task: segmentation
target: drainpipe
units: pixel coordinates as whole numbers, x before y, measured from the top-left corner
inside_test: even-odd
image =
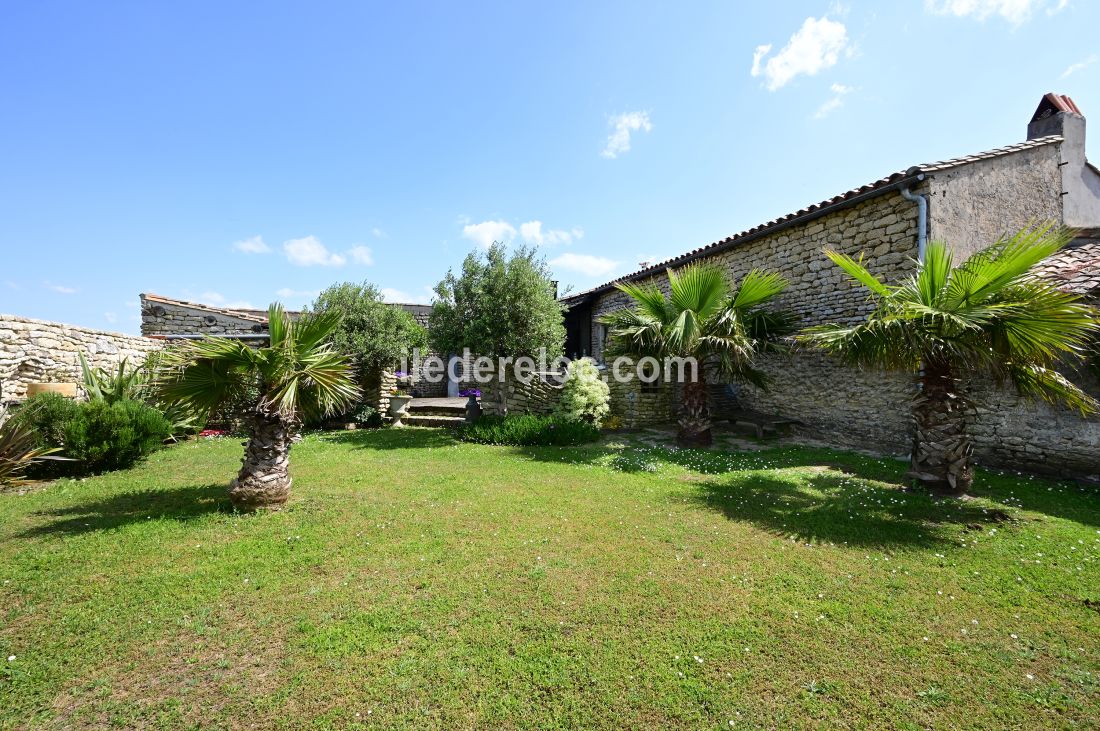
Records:
[[[910,189],[908,185],[904,185],[899,191],[905,199],[917,203],[918,221],[918,261],[923,263],[925,255],[927,240],[927,210],[928,206],[927,199],[922,195],[913,193]],[[916,174],[915,181],[920,182],[925,178],[924,173]]]

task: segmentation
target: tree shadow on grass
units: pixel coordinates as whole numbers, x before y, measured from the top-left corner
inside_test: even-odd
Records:
[[[40,511],[34,514],[53,519],[24,532],[24,536],[63,534],[73,535],[113,529],[154,519],[166,519],[184,522],[215,513],[231,513],[233,509],[228,497],[227,484],[221,483],[161,490],[157,489],[119,493],[104,498],[62,508]]]
[[[756,472],[734,475],[729,479],[698,482],[692,499],[732,520],[745,521],[779,535],[807,542],[823,542],[880,548],[911,546],[925,547],[949,541],[958,541],[959,526],[983,526],[996,523],[1006,517],[980,503],[972,501],[937,500],[928,494],[904,491],[900,485],[880,482],[845,473],[830,466],[819,466],[820,473],[807,476],[803,473],[789,474],[783,479]]]
[[[741,452],[636,446],[587,445],[569,448],[528,448],[516,451],[529,459],[560,464],[599,464],[624,473],[664,473],[662,465],[677,465],[688,472],[680,478],[698,487],[697,500],[733,519],[750,521],[769,530],[802,539],[865,545],[929,544],[958,539],[958,525],[982,526],[1002,522],[1019,507],[1088,525],[1100,525],[1100,495],[1067,483],[979,470],[972,494],[981,500],[940,499],[910,485],[907,461],[871,456],[822,447],[784,446],[764,450]],[[790,470],[781,477],[774,470]]]

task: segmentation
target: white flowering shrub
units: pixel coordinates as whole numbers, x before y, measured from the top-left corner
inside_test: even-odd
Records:
[[[609,413],[608,403],[610,392],[608,385],[601,379],[599,370],[591,359],[578,359],[570,363],[568,369],[560,400],[555,410],[556,414],[568,418],[585,421],[598,425]]]

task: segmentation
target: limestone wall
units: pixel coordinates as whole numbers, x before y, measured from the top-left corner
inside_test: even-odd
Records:
[[[827,246],[856,257],[864,252],[869,270],[890,282],[911,274],[916,253],[916,207],[896,192],[892,192],[799,226],[741,244],[707,259],[724,267],[736,282],[754,267],[780,273],[790,282],[776,306],[794,311],[803,326],[834,322],[855,322],[867,315],[871,307],[864,291],[853,286],[846,276],[825,257],[821,250]],[[882,450],[898,453],[908,449],[908,424],[907,399],[912,387],[909,380],[900,376],[852,371],[816,354],[762,358],[761,365],[774,381],[768,392],[748,386],[736,386],[738,397],[744,406],[806,422],[811,433],[839,444],[865,444],[869,439]],[[593,309],[595,317],[627,305],[627,296],[614,290],[599,297]],[[667,278],[663,275],[652,280],[667,290]],[[602,355],[604,342],[593,342],[593,351]],[[654,410],[664,405],[652,398]],[[613,397],[613,413],[620,407]]]
[[[162,343],[152,339],[9,315],[0,313],[0,403],[21,399],[25,396],[27,384],[35,382],[65,382],[82,383],[82,377],[78,354],[83,353],[91,366],[114,369],[124,357],[132,364],[141,364],[149,352],[162,348]]]
[[[481,390],[480,402],[484,413],[492,415],[520,414],[524,413],[549,414],[553,411],[560,399],[560,374],[542,374],[535,376],[528,385],[513,378],[507,378],[503,381],[495,379],[489,383],[472,386]]]

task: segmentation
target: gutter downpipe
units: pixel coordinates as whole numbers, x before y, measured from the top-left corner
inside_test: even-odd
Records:
[[[900,194],[906,199],[917,204],[918,218],[918,262],[923,266],[927,242],[927,199],[922,195],[913,193],[910,189],[908,183],[899,189]],[[923,392],[924,365],[922,360],[918,373],[919,377],[917,387],[918,392]],[[925,177],[923,173],[918,173],[914,179],[918,182],[922,181]],[[913,454],[909,456],[912,463]]]
[[[917,204],[918,222],[918,233],[917,237],[918,249],[918,261],[923,264],[927,242],[927,217],[928,203],[926,197],[922,195],[913,193],[910,189],[908,183],[899,189],[900,194],[906,199]],[[914,177],[917,182],[923,181],[925,177],[923,173],[919,173]]]

